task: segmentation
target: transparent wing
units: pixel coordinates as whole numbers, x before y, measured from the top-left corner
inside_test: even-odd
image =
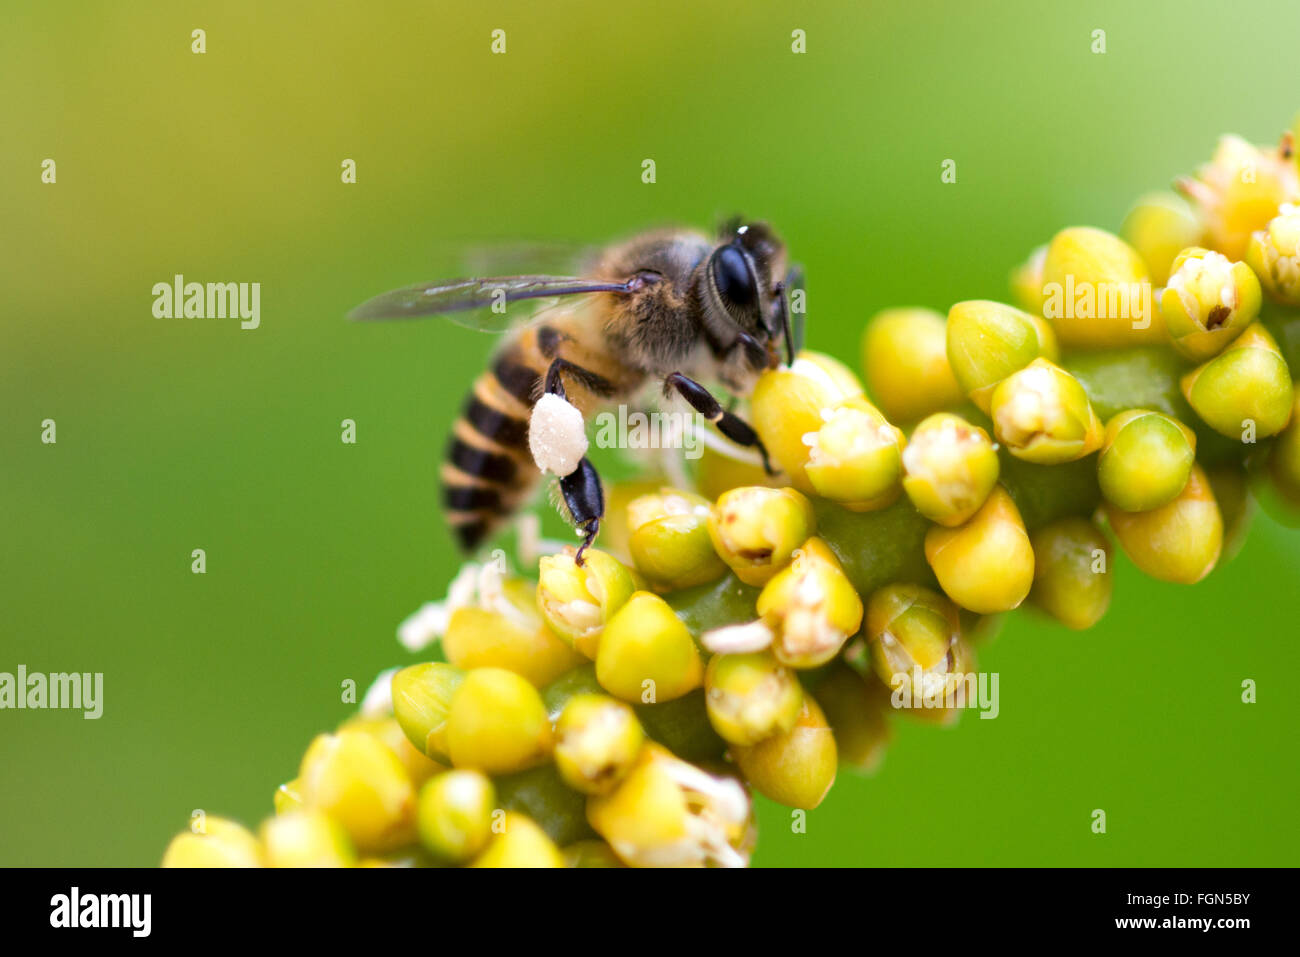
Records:
[[[360,305],[349,314],[349,318],[361,320],[418,318],[442,314],[464,326],[482,331],[499,332],[509,328],[519,316],[508,306],[519,301],[604,292],[628,292],[632,283],[556,276],[528,275],[441,281],[414,285],[379,295]]]
[[[527,240],[511,239],[490,242],[444,241],[434,247],[432,261],[454,263],[456,272],[472,276],[516,275],[592,275],[604,251],[603,245],[562,240]]]

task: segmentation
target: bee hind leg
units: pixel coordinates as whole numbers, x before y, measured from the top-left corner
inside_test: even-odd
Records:
[[[726,437],[744,447],[753,448],[760,454],[767,475],[775,475],[776,471],[772,467],[765,447],[752,426],[729,410],[723,408],[716,398],[701,384],[679,372],[674,372],[667,376],[664,383],[665,395],[675,391],[685,399],[690,406],[702,415]]]
[[[604,510],[603,492],[598,474],[588,459],[584,456],[573,472],[561,478],[559,484],[566,507],[577,530],[583,534],[583,540],[575,556],[576,565],[583,566],[583,554],[593,543],[598,533]]]

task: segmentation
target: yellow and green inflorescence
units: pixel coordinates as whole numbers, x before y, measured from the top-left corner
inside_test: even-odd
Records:
[[[611,489],[604,537],[579,566],[571,548],[542,558],[534,578],[508,574],[500,562],[464,568],[445,601],[418,617],[439,654],[381,677],[356,716],[312,741],[257,832],[213,816],[176,837],[164,853],[165,866],[744,866],[756,841],[752,794],[804,810],[821,803],[841,766],[868,773],[878,765],[895,720],[955,721],[972,684],[977,646],[1001,614],[1026,604],[1077,630],[1103,616],[1111,600],[1113,539],[1140,570],[1164,582],[1197,583],[1239,544],[1256,496],[1291,518],[1300,506],[1300,398],[1291,373],[1300,361],[1300,177],[1289,139],[1270,149],[1225,136],[1210,162],[1172,193],[1142,196],[1116,234],[1089,227],[1068,227],[1037,248],[1011,276],[1010,302],[966,300],[941,311],[890,308],[868,321],[863,334],[863,379],[836,359],[810,351],[760,378],[745,410],[779,471],[774,477],[713,442],[685,482],[650,475]]]

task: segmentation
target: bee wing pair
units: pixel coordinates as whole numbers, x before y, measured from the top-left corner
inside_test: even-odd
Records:
[[[507,305],[520,301],[606,292],[625,293],[634,289],[634,278],[623,282],[548,275],[513,276],[437,281],[410,286],[381,294],[365,302],[349,313],[349,318],[358,320],[405,319],[441,315],[469,328],[490,332],[503,332],[513,323]]]

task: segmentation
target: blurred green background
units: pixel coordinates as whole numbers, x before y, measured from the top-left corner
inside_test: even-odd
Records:
[[[3,314],[0,670],[105,672],[105,715],[93,722],[74,712],[0,712],[0,864],[153,865],[194,808],[256,822],[314,734],[346,716],[339,684],[411,660],[394,640],[395,625],[424,600],[440,597],[458,562],[437,505],[436,466],[452,415],[493,341],[445,323],[354,326],[343,313],[376,291],[457,271],[456,244],[515,237],[597,242],[669,220],[704,225],[733,210],[773,221],[809,272],[810,345],[855,361],[862,321],[884,306],[1004,296],[1006,271],[1059,227],[1082,222],[1115,229],[1132,198],[1199,164],[1223,131],[1271,142],[1297,109],[1295,0],[1236,4],[1228,17],[1213,3],[655,3],[151,3],[7,4],[0,53]],[[803,835],[791,833],[789,811],[764,802],[756,864],[1277,865],[1297,862],[1295,746],[1299,536],[1261,517],[1243,554],[1193,589],[1151,582],[1122,561],[1111,615],[1084,635],[1017,614],[980,662],[1001,675],[1001,717],[944,730],[905,722],[876,777],[842,777]],[[150,288],[179,272],[194,280],[262,283],[262,328],[242,332],[235,321],[154,320]],[[489,54],[491,29],[507,30],[507,55]],[[207,549],[207,575],[190,574],[191,549]],[[1090,833],[1091,809],[1107,810],[1109,834]],[[1243,678],[1259,682],[1258,704],[1239,703]],[[40,162],[57,160],[58,185],[41,185]],[[357,420],[358,444],[340,443],[341,419]],[[357,160],[358,184],[340,184],[342,159]],[[58,445],[39,443],[44,418],[57,420]],[[192,29],[207,30],[207,54],[190,53]],[[1092,30],[1106,29],[1108,53],[1090,53]],[[958,183],[940,184],[940,163],[956,160]],[[658,183],[641,183],[642,159],[657,161]],[[790,53],[793,29],[807,31],[807,54]]]

